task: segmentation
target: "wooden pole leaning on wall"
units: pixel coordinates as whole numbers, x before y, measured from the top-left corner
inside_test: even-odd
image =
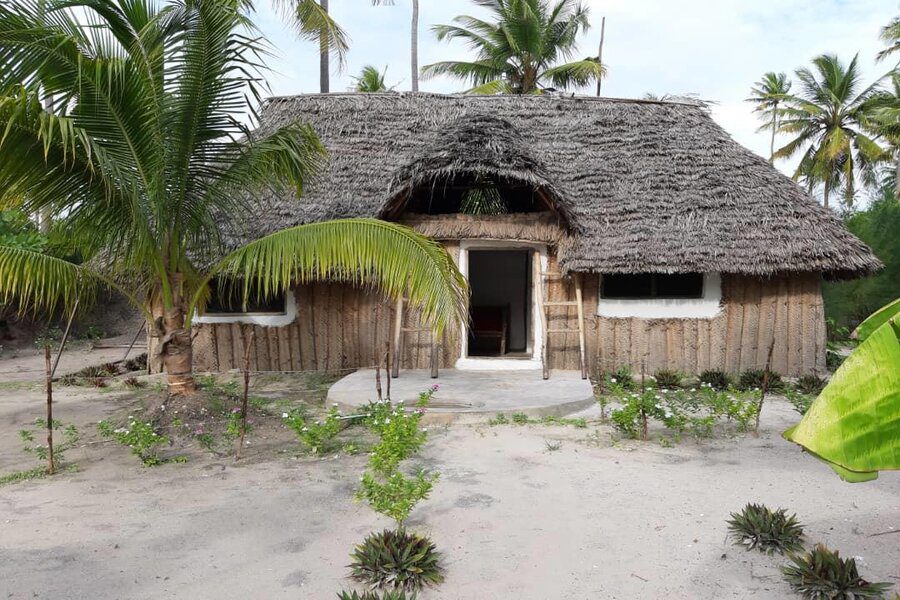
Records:
[[[396,301],[396,308],[394,318],[393,347],[394,349],[391,377],[396,378],[399,376],[399,369],[402,353],[402,335],[403,305],[404,301],[402,296]]]

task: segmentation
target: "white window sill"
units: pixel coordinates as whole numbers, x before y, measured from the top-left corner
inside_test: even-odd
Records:
[[[600,298],[596,315],[603,317],[618,318],[669,319],[677,318],[682,319],[710,319],[716,317],[722,312],[721,295],[721,276],[717,273],[709,273],[704,275],[704,292],[702,298],[686,299],[617,299]]]
[[[285,304],[286,310],[285,314],[272,315],[252,314],[208,315],[198,315],[194,318],[193,322],[197,324],[224,324],[231,323],[250,324],[268,327],[281,327],[289,325],[296,319],[297,313],[296,301],[293,292],[289,291],[286,296],[286,300]]]

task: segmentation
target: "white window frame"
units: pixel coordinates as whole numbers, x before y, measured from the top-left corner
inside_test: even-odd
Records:
[[[722,312],[721,273],[703,273],[703,292],[701,298],[645,298],[633,299],[601,298],[602,275],[599,282],[597,315],[602,317],[619,318],[634,318],[657,319],[679,318],[712,319]]]
[[[250,324],[268,327],[283,327],[291,324],[297,318],[297,308],[294,290],[291,289],[285,293],[285,312],[280,314],[268,313],[237,313],[196,315],[193,322],[199,324],[236,323]]]

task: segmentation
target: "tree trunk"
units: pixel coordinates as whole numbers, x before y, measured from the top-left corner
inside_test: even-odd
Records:
[[[418,33],[419,11],[419,4],[418,0],[412,0],[412,14],[411,37],[411,83],[413,92],[417,92],[419,88],[418,83]]]
[[[895,200],[900,200],[900,150],[898,150],[895,160],[895,181],[894,196]]]
[[[829,200],[830,190],[828,186],[826,185],[824,189],[824,207],[827,208],[829,207]]]
[[[171,306],[162,308],[162,315],[156,318],[157,327],[160,336],[158,352],[161,356],[162,366],[167,376],[167,387],[169,396],[179,396],[190,395],[198,390],[192,372],[192,340],[190,330],[185,329],[186,308],[182,294],[183,274],[176,274],[171,277],[172,302]]]
[[[772,130],[770,144],[770,157],[769,162],[774,165],[774,150],[776,134],[777,126],[777,114],[773,111],[772,124]],[[776,104],[775,110],[777,110],[777,106]]]
[[[330,92],[330,64],[329,41],[329,37],[327,32],[324,31],[320,33],[320,92],[324,94]],[[320,0],[320,6],[327,15],[329,8],[329,0]]]

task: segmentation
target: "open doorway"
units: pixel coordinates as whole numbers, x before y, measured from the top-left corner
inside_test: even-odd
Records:
[[[468,332],[468,357],[530,358],[532,328],[531,324],[531,250],[523,249],[519,250],[499,249],[495,250],[471,250],[468,254],[468,278],[471,291],[470,314],[470,324]]]

